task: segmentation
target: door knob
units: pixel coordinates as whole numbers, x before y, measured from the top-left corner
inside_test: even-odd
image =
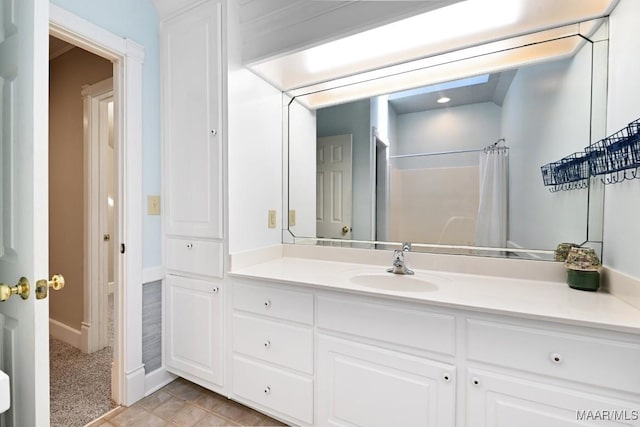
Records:
[[[23,300],[28,299],[30,292],[30,287],[28,279],[21,277],[17,285],[13,286],[5,284],[4,283],[0,284],[0,301],[5,301],[9,299],[13,295],[20,295]]]
[[[350,230],[351,232],[350,227],[345,225],[345,226],[342,227],[342,232],[343,234],[347,234]]]
[[[62,289],[65,284],[65,280],[61,274],[53,275],[51,281],[44,279],[36,281],[36,299],[45,299],[48,295],[48,289],[51,288],[56,291]]]

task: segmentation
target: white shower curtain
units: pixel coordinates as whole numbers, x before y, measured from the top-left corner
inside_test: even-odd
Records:
[[[508,180],[508,147],[490,147],[480,154],[480,178],[479,205],[476,229],[476,245],[488,247],[506,247],[507,241],[507,202]]]

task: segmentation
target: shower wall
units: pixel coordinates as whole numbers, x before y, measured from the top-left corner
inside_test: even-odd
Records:
[[[391,160],[390,183],[389,240],[439,243],[444,244],[473,245],[475,241],[476,219],[479,200],[479,186],[478,153],[462,153]],[[493,143],[501,137],[501,108],[493,103],[480,103],[470,105],[397,115],[397,140],[391,146],[391,154],[396,155],[474,149]]]

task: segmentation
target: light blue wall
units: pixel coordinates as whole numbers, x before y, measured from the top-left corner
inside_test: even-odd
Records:
[[[143,204],[146,213],[146,195],[160,194],[161,183],[160,166],[160,114],[159,110],[160,98],[159,63],[159,22],[156,10],[150,0],[51,0],[51,2],[119,36],[128,38],[144,46],[145,56],[143,67],[143,92],[142,139],[143,161],[141,166],[143,175]],[[161,216],[149,216],[145,213],[143,217],[143,269],[161,265]]]

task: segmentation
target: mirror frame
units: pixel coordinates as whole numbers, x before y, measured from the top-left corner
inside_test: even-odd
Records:
[[[590,134],[592,143],[604,137],[606,132],[606,111],[608,66],[608,18],[605,17],[515,37],[416,61],[415,70],[421,70],[420,63],[432,63],[425,68],[436,67],[447,63],[447,56],[457,52],[469,51],[469,56],[455,58],[456,62],[475,58],[479,48],[490,48],[484,55],[517,50],[528,46],[527,40],[535,40],[534,45],[572,37],[579,37],[582,41],[579,48],[590,42],[593,50],[592,71]],[[283,141],[283,200],[282,243],[289,244],[322,244],[371,249],[391,249],[402,246],[403,242],[389,241],[350,240],[302,236],[296,236],[289,228],[289,213],[290,147],[292,143],[289,130],[290,106],[296,98],[311,94],[341,90],[352,84],[356,86],[374,81],[378,82],[398,76],[399,68],[405,64],[396,64],[383,69],[320,83],[282,93]],[[541,256],[549,257],[545,261],[553,260],[555,249],[509,248],[485,247],[415,242],[411,242],[414,248],[421,248],[429,252],[478,256],[494,256],[503,257],[510,253],[534,255],[531,259],[542,259]],[[604,202],[604,185],[598,185],[599,195],[592,194],[594,184],[598,184],[592,175],[589,180],[587,203],[585,241],[578,243],[594,248],[602,257],[602,245]],[[312,109],[359,100],[389,93],[389,90],[373,93],[366,93],[359,97],[353,97]],[[529,64],[523,59],[522,62],[494,68],[490,71],[499,71]],[[419,87],[414,86],[391,90],[394,92]],[[600,87],[594,88],[596,82],[606,82]],[[596,55],[604,61],[604,66],[595,59]],[[560,59],[563,55],[555,55],[547,57]],[[438,80],[427,84],[437,84],[446,80]],[[503,48],[491,49],[498,46]]]

